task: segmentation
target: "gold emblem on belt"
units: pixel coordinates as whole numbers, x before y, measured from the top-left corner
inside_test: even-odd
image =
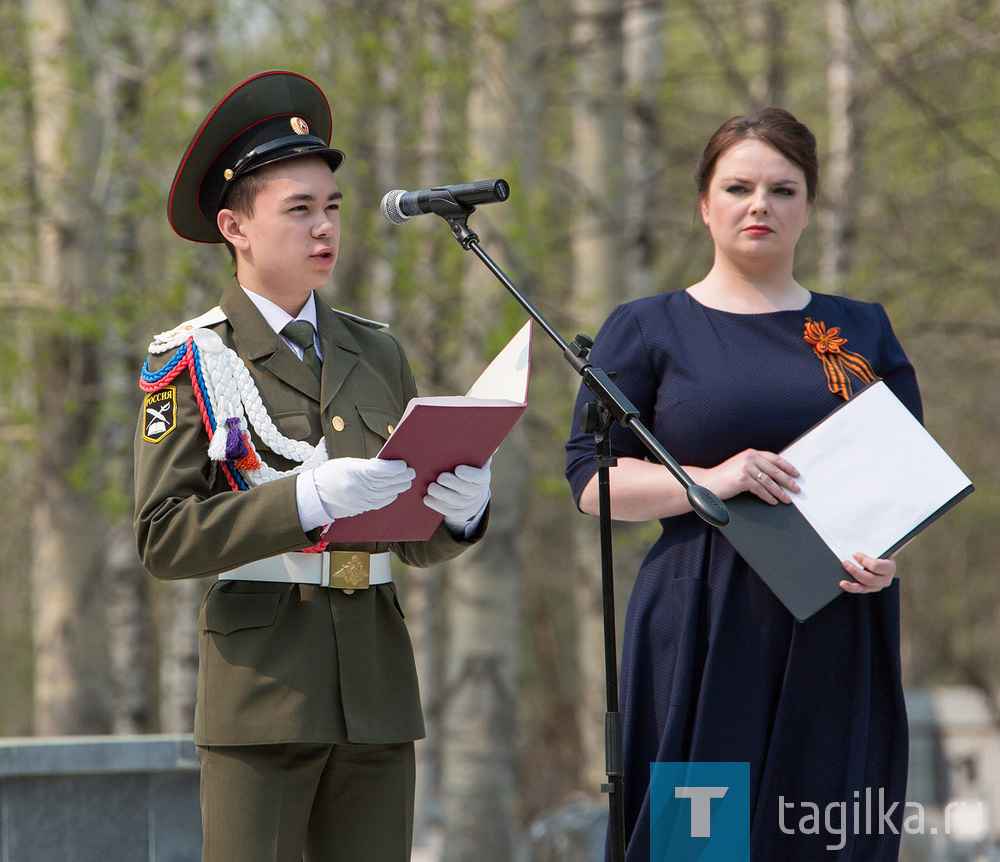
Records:
[[[332,551],[330,555],[330,564],[329,587],[342,589],[349,595],[357,589],[367,589],[370,584],[370,553],[358,551]]]

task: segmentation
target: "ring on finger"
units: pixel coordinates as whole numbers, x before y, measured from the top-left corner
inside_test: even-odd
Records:
[[[764,475],[763,471],[758,471],[754,478],[759,483],[763,481]]]

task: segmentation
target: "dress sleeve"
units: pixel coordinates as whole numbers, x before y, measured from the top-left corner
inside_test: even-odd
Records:
[[[890,320],[882,305],[876,304],[882,331],[879,359],[879,366],[875,370],[897,397],[919,421],[923,422],[922,403],[915,371],[893,330]]]
[[[646,427],[651,427],[659,375],[655,371],[648,352],[639,323],[631,306],[626,304],[615,309],[598,332],[589,358],[593,366],[609,373],[617,373],[617,384],[624,394],[640,412],[640,419]],[[582,407],[594,398],[590,390],[581,384],[574,411],[571,435],[566,445],[567,457],[566,477],[577,505],[584,489],[598,469],[595,457],[593,436],[583,432],[580,426],[580,415]],[[616,424],[611,433],[612,449],[615,456],[645,459],[648,452],[631,430]]]

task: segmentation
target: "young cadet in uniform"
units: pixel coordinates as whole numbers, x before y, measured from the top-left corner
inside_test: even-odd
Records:
[[[141,379],[146,395],[135,439],[137,543],[144,567],[160,580],[216,575],[199,615],[200,660],[194,735],[202,768],[203,859],[209,862],[402,862],[410,857],[414,785],[413,741],[424,734],[412,651],[389,569],[390,551],[410,565],[426,566],[454,557],[483,535],[489,491],[489,469],[461,466],[432,483],[423,502],[446,517],[428,541],[339,545],[320,542],[324,526],[335,520],[387,505],[410,486],[414,473],[402,462],[374,458],[416,390],[403,350],[378,324],[332,310],[316,295],[329,279],[339,252],[341,194],[334,176],[345,155],[329,146],[332,126],[328,100],[314,83],[291,72],[266,72],[237,85],[205,118],[183,156],[170,193],[168,219],[179,236],[196,242],[228,242],[237,270],[216,309],[155,338]]]

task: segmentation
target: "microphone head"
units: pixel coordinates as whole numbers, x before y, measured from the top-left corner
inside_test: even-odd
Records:
[[[399,205],[399,201],[406,192],[400,189],[388,191],[381,200],[380,209],[382,216],[391,223],[396,224],[402,224],[408,221],[412,217],[403,213]]]

